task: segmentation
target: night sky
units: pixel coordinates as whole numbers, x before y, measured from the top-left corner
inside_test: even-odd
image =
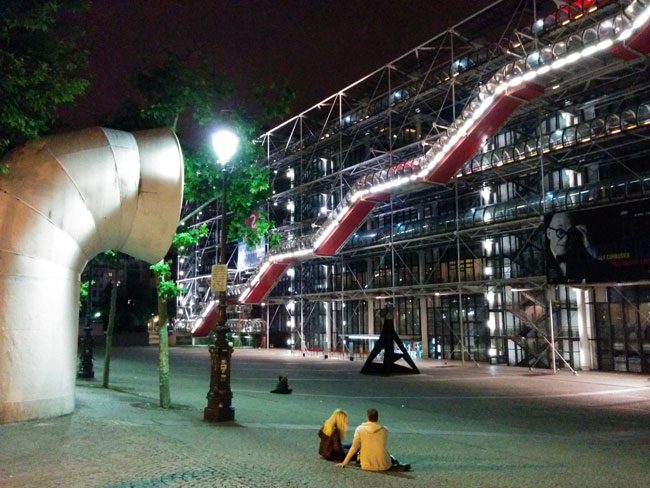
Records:
[[[488,4],[490,0],[266,0],[244,1],[94,0],[90,10],[79,17],[78,22],[86,33],[85,41],[91,53],[91,69],[94,77],[90,91],[65,118],[71,126],[95,125],[119,108],[128,92],[128,74],[139,65],[166,50],[189,53],[190,57],[209,60],[236,83],[238,95],[245,101],[256,83],[286,79],[297,94],[292,113],[301,112],[427,40]]]

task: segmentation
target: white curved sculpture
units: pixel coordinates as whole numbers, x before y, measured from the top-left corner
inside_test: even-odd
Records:
[[[9,164],[9,173],[0,177],[0,423],[62,415],[74,410],[80,274],[90,259],[102,251],[114,249],[149,262],[156,262],[164,256],[170,246],[180,215],[183,184],[183,160],[178,140],[170,130],[162,129],[132,133],[100,128],[91,128],[77,132],[56,136],[28,143],[9,154],[3,162]]]

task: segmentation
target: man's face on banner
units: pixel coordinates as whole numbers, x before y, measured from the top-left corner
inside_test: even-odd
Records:
[[[547,238],[549,239],[549,248],[554,257],[560,257],[565,255],[568,250],[568,239],[569,231],[573,226],[570,216],[566,213],[558,213],[553,216],[546,231]]]

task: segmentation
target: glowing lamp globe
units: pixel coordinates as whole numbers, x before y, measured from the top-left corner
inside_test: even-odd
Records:
[[[212,146],[220,164],[225,164],[229,162],[237,150],[239,142],[239,138],[232,130],[226,129],[220,129],[212,135]]]

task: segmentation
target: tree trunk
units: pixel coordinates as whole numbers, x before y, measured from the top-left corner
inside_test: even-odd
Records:
[[[168,336],[167,323],[168,319],[167,312],[167,302],[158,295],[157,303],[159,320],[158,324],[159,342],[159,387],[160,407],[165,409],[170,408],[171,404],[169,369],[169,357]]]
[[[117,291],[117,280],[113,284],[111,290],[109,315],[106,333],[105,355],[104,360],[104,365],[102,386],[107,389],[109,385],[110,367],[110,362],[112,351],[113,332],[115,323]]]

